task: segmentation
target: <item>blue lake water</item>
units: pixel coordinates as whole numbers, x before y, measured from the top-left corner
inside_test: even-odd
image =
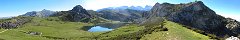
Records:
[[[99,26],[95,26],[88,30],[90,32],[99,32],[110,31],[114,29],[112,29]]]
[[[126,24],[128,23],[100,23],[102,24],[98,24],[91,26],[86,26],[81,29],[83,29],[90,32],[102,32],[111,31],[115,29],[125,25]]]

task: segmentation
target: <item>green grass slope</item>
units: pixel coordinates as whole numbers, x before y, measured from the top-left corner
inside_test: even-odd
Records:
[[[162,31],[156,32],[152,32],[152,34],[151,34],[144,35],[144,38],[143,36],[141,40],[209,40],[210,38],[210,37],[203,35],[193,31],[193,30],[188,29],[184,27],[183,26],[173,22],[167,21],[165,21],[164,26],[165,27],[169,28],[168,29],[168,31]]]
[[[61,40],[59,39],[64,40],[68,39],[71,40],[79,40],[92,39],[91,37],[96,35],[100,33],[93,33],[82,30],[80,28],[84,26],[92,25],[91,23],[87,23],[75,22],[69,22],[57,21],[60,20],[54,17],[46,18],[38,18],[34,17],[31,22],[28,23],[21,26],[21,28],[14,29],[6,31],[7,32],[0,33],[0,38],[8,40],[50,40],[57,39]],[[41,35],[33,35],[27,34],[24,32],[30,32],[28,31],[40,32],[43,34]],[[4,30],[5,29],[1,29],[0,31]]]
[[[148,26],[149,27],[143,26],[133,25],[131,24],[117,29],[109,32],[103,33],[99,35],[98,39],[103,40],[210,40],[210,37],[200,34],[192,30],[186,28],[179,24],[172,22],[168,21],[164,21],[163,25],[159,25],[151,26],[152,27]],[[164,32],[161,28],[161,26],[163,26],[167,28],[167,32],[166,29]]]
[[[129,24],[131,25],[127,25],[116,29],[115,30],[104,33],[100,34],[98,37],[98,39],[103,40],[124,40],[123,37],[127,39],[127,40],[131,40],[126,38],[132,38],[136,36],[131,36],[132,34],[140,31],[144,29],[144,27],[143,26],[139,26],[139,27],[135,24]]]

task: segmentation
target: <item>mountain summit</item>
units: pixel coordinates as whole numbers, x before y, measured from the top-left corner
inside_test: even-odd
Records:
[[[78,12],[82,12],[86,10],[80,5],[77,5],[74,7],[73,8],[71,11]]]

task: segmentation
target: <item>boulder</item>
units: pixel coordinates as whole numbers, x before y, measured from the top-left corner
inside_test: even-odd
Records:
[[[42,35],[42,33],[40,32],[35,32],[31,31],[26,34],[35,35]]]

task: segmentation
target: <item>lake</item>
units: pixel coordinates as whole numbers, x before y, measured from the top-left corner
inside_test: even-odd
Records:
[[[92,26],[86,26],[83,28],[87,31],[92,32],[102,32],[111,31],[115,29],[125,25],[129,23],[99,23],[101,24],[97,24]]]

